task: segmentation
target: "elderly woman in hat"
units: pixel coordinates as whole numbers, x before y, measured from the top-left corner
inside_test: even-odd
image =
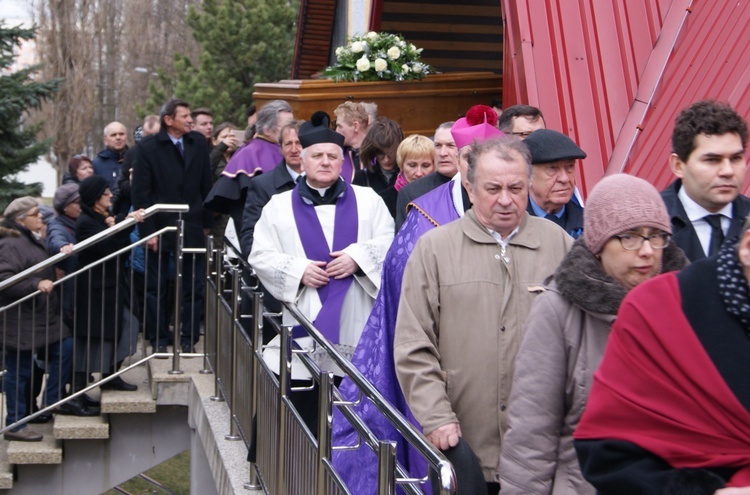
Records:
[[[594,495],[595,489],[583,480],[573,443],[573,435],[586,405],[594,372],[601,361],[611,328],[623,299],[630,290],[658,274],[681,269],[688,262],[682,251],[671,242],[671,225],[669,216],[657,190],[645,180],[624,174],[617,174],[601,180],[590,193],[584,216],[584,234],[575,243],[554,273],[547,281],[546,289],[535,301],[525,326],[525,333],[517,358],[508,410],[507,430],[504,437],[499,465],[499,477],[502,494],[547,494]]]
[[[124,294],[121,285],[124,275],[122,259],[118,256],[94,267],[80,276],[77,282],[76,305],[76,316],[74,330],[77,356],[83,356],[75,364],[74,387],[78,390],[85,387],[90,372],[101,371],[105,377],[115,372],[134,348],[134,338],[133,329],[122,324]],[[81,211],[76,223],[76,239],[80,242],[96,235],[115,225],[117,219],[109,214],[112,197],[108,181],[100,176],[92,176],[81,182],[79,189]],[[78,258],[79,266],[83,268],[113,253],[130,245],[129,233],[133,229],[125,229],[94,244],[79,253]],[[102,385],[103,389],[130,391],[137,390],[137,386],[118,377]],[[143,210],[138,210],[126,215],[139,221],[143,221]]]
[[[60,318],[60,302],[53,284],[55,276],[53,267],[47,267],[0,292],[0,307],[6,308],[0,318],[5,358],[4,390],[7,407],[6,425],[11,425],[32,413],[26,396],[33,380],[33,363],[35,354],[46,360],[49,374],[46,383],[45,402],[52,405],[64,395],[63,387],[69,378],[71,369],[72,341],[68,330]],[[12,201],[4,212],[4,219],[0,225],[0,281],[5,280],[47,259],[48,254],[40,235],[42,219],[37,201],[27,196]],[[5,440],[28,441],[41,441],[42,435],[23,424],[5,432]],[[33,298],[16,305],[15,301],[35,293]]]

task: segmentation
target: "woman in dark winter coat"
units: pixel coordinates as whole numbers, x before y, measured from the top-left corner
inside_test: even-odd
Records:
[[[110,259],[80,275],[76,282],[76,312],[74,330],[77,355],[82,357],[74,364],[75,370],[74,382],[76,390],[85,387],[90,372],[101,371],[105,377],[117,370],[123,359],[134,352],[132,328],[123,326],[124,295],[121,283],[124,275],[123,261],[127,254]],[[76,238],[79,243],[115,225],[117,219],[109,215],[112,195],[105,178],[93,176],[80,183],[79,192],[82,210],[76,222]],[[130,245],[129,233],[133,229],[126,229],[99,242],[80,252],[78,256],[78,265],[82,268]],[[131,391],[137,389],[137,385],[129,384],[119,377],[105,384],[101,388]],[[143,218],[143,209],[127,214],[140,222]]]
[[[590,193],[584,213],[584,236],[577,240],[548,282],[547,290],[536,299],[525,326],[525,333],[517,358],[508,410],[507,430],[503,440],[499,469],[502,494],[594,495],[597,491],[583,479],[573,444],[573,435],[586,405],[594,373],[601,361],[611,328],[623,298],[635,286],[659,274],[680,269],[688,262],[681,249],[670,242],[671,224],[664,204],[655,188],[644,180],[623,173],[604,178]]]
[[[391,214],[395,218],[397,198],[397,192],[395,186],[399,172],[399,168],[397,164],[396,152],[399,145],[404,138],[403,132],[398,123],[382,116],[369,129],[360,148],[360,158],[362,163],[367,164],[367,168],[356,172],[352,184],[372,188],[383,199]]]
[[[68,168],[63,177],[63,184],[73,183],[78,184],[95,173],[90,159],[84,155],[76,155],[70,159],[68,163]]]
[[[69,253],[76,241],[75,228],[77,219],[81,210],[78,184],[68,183],[61,186],[57,189],[53,201],[53,205],[57,215],[50,222],[47,227],[46,242],[49,255],[53,256],[61,252]],[[63,316],[67,325],[72,325],[74,297],[74,285],[72,279],[63,283],[63,291],[62,295],[63,305]],[[59,275],[63,276],[72,273],[77,267],[76,256],[71,256],[57,266],[60,270]]]
[[[7,406],[6,425],[11,425],[31,413],[25,392],[33,378],[33,360],[35,354],[47,360],[48,376],[46,384],[45,404],[55,403],[64,395],[63,388],[70,376],[72,349],[72,340],[66,327],[60,319],[60,302],[53,284],[55,278],[54,267],[49,267],[5,289],[0,294],[0,306],[7,307],[0,317],[5,355],[4,389]],[[0,281],[5,280],[47,259],[48,254],[39,234],[42,226],[42,220],[36,200],[27,196],[15,200],[6,208],[0,230]],[[24,424],[5,432],[5,440],[30,441],[40,441],[42,436]],[[38,295],[15,306],[16,301],[38,291]]]

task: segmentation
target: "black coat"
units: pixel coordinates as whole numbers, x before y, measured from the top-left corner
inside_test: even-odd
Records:
[[[396,225],[396,231],[398,231],[403,223],[406,219],[407,213],[406,208],[409,203],[415,199],[450,181],[452,177],[448,177],[437,172],[434,172],[408,184],[402,188],[398,192],[395,221]]]
[[[114,339],[120,328],[121,316],[125,298],[125,294],[121,282],[124,278],[124,254],[109,260],[78,276],[76,283],[76,310],[74,328],[74,336],[78,338],[87,337],[110,340]],[[85,267],[123,248],[127,247],[130,243],[129,235],[132,229],[126,229],[81,251],[78,256],[79,268]],[[84,205],[76,223],[76,236],[78,243],[108,229],[105,217]]]
[[[706,257],[697,235],[692,224],[688,218],[683,206],[678,196],[681,185],[681,180],[677,179],[664,190],[661,195],[669,213],[672,226],[672,238],[676,245],[682,248],[688,258],[692,262]],[[733,218],[731,220],[730,227],[725,237],[725,241],[731,241],[740,234],[746,217],[750,214],[750,199],[740,194],[735,199],[732,203]]]
[[[611,439],[595,439],[591,440],[576,440],[575,444],[584,476],[597,487],[599,493],[603,495],[632,494],[659,495],[712,494],[718,489],[738,470],[732,467],[696,469],[676,469],[661,458],[631,442]],[[717,259],[712,257],[703,259],[681,270],[677,275],[681,300],[681,308],[685,319],[736,399],[750,412],[750,386],[747,379],[747,364],[750,360],[747,330],[738,319],[729,313],[719,292]],[[683,320],[682,315],[675,315],[674,320],[678,325]]]
[[[395,218],[396,212],[398,192],[394,187],[398,173],[398,169],[395,170],[393,175],[389,181],[381,170],[380,166],[376,164],[370,169],[358,170],[355,174],[352,184],[372,188],[384,201],[392,217]]]
[[[242,219],[240,234],[240,242],[243,258],[247,259],[252,247],[254,228],[261,215],[263,207],[268,203],[273,195],[293,189],[296,184],[287,170],[286,164],[283,160],[270,172],[254,177],[249,183]]]
[[[187,204],[190,211],[182,216],[185,222],[185,247],[205,247],[204,228],[210,228],[212,221],[212,212],[203,208],[203,202],[212,186],[208,145],[205,136],[193,131],[183,136],[184,160],[168,135],[165,128],[158,133],[148,136],[139,142],[133,166],[132,195],[134,209],[146,208],[158,203],[173,204]],[[164,227],[176,225],[177,214],[164,213],[148,217],[139,227],[141,238],[145,237]],[[174,234],[162,236],[161,249],[172,251],[176,247]]]
[[[29,350],[59,341],[70,334],[60,319],[59,287],[50,294],[40,294],[20,305],[20,311],[17,306],[13,306],[0,313],[0,327],[3,331],[3,346],[14,349]],[[36,239],[28,229],[6,219],[0,226],[0,281],[3,281],[47,259],[48,255],[43,241]],[[38,290],[38,283],[43,280],[55,280],[54,267],[50,266],[44,270],[36,273],[0,292],[0,307],[6,306]]]
[[[130,148],[125,152],[123,160],[118,173],[117,186],[117,193],[112,202],[112,212],[115,216],[124,218],[129,212],[132,205],[132,198],[130,176],[130,170],[133,166],[133,164],[136,154],[137,144]]]

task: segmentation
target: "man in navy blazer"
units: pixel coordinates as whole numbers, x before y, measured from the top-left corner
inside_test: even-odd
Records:
[[[185,226],[184,247],[204,247],[206,234],[212,222],[212,213],[203,207],[203,202],[212,185],[208,143],[203,135],[192,131],[192,119],[188,102],[172,98],[160,111],[161,128],[158,133],[144,138],[139,144],[133,168],[132,196],[134,208],[146,208],[155,204],[188,204],[189,212],[183,215]],[[145,330],[155,352],[166,352],[168,339],[167,283],[174,278],[173,269],[177,246],[176,235],[169,233],[150,239],[147,244],[147,285]],[[199,327],[204,298],[205,255],[199,254],[184,254],[183,261],[182,308],[182,327],[180,331],[180,348],[182,352],[194,352],[193,346],[199,338]],[[177,213],[162,213],[148,218],[138,227],[141,239],[164,227],[176,225]],[[177,329],[175,329],[175,347],[177,339]]]
[[[670,168],[677,179],[661,193],[670,215],[675,245],[680,247],[692,262],[715,254],[723,242],[736,240],[750,211],[750,199],[740,194],[747,168],[745,150],[748,139],[747,123],[732,107],[720,102],[707,100],[697,102],[681,111],[676,119],[672,137],[673,152],[670,156]]]

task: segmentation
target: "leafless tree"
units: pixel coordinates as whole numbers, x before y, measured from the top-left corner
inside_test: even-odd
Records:
[[[53,138],[51,162],[58,168],[60,178],[71,155],[82,152],[92,155],[102,147],[102,132],[105,125],[114,120],[122,122],[130,130],[138,124],[135,107],[146,102],[148,82],[159,71],[171,71],[174,53],[178,51],[198,60],[198,47],[185,20],[188,5],[198,4],[199,0],[37,0],[35,5],[36,21],[40,28],[37,44],[39,59],[44,65],[42,77],[47,78],[61,77],[66,81],[54,101],[46,104],[33,118],[44,123],[43,137]]]

